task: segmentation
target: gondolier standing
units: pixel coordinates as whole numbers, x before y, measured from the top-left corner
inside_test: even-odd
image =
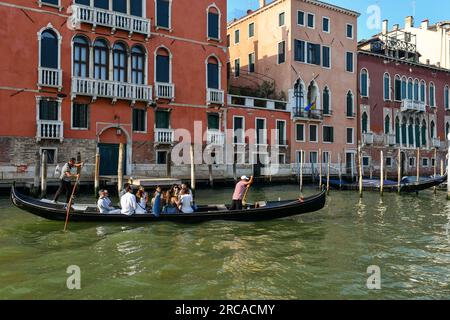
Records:
[[[66,203],[69,203],[71,196],[72,190],[72,186],[71,182],[74,177],[78,177],[78,174],[72,174],[71,171],[73,168],[82,167],[83,163],[76,164],[76,159],[71,157],[70,161],[63,166],[59,180],[60,180],[60,184],[53,201],[56,203],[58,199],[63,192],[65,192],[66,196]]]
[[[237,184],[233,195],[232,204],[231,210],[242,210],[242,207],[244,195],[247,188],[249,188],[253,182],[253,176],[249,179],[248,177],[244,176],[242,176],[240,181]]]

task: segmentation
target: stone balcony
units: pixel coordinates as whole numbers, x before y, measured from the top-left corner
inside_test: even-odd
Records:
[[[432,138],[431,141],[431,143],[432,147],[437,149],[441,148],[441,143],[440,139],[436,138]]]
[[[156,82],[155,85],[155,98],[158,99],[174,100],[175,96],[175,85],[171,83],[166,83]]]
[[[374,143],[374,134],[372,133],[363,133],[362,136],[362,141],[363,145],[373,145]]]
[[[409,99],[403,99],[401,103],[401,111],[404,112],[415,112],[419,113],[427,111],[426,110],[426,105],[424,102],[411,100]]]
[[[396,135],[394,134],[388,134],[384,136],[384,142],[386,146],[395,146],[397,144],[396,141]]]
[[[155,129],[154,139],[156,144],[172,144],[175,142],[174,137],[174,130],[172,129]]]
[[[56,88],[59,90],[63,89],[62,88],[62,70],[60,69],[45,68],[39,67],[38,70],[38,87],[40,88],[45,87],[49,87]]]
[[[70,18],[71,23],[74,28],[79,28],[80,23],[83,23],[91,25],[94,31],[97,26],[101,26],[111,28],[111,33],[115,33],[118,30],[122,30],[128,32],[130,36],[135,33],[144,35],[148,39],[151,35],[151,20],[149,19],[117,12],[93,7],[76,4],[71,6],[72,14]]]
[[[152,86],[113,81],[88,78],[80,78],[74,77],[72,80],[72,86],[71,91],[72,99],[79,95],[92,97],[94,101],[98,98],[110,98],[114,103],[118,100],[128,100],[133,104],[137,102],[144,102],[148,104],[152,103]]]
[[[62,121],[41,120],[37,120],[37,128],[36,139],[38,142],[42,140],[58,140],[62,142],[64,138],[64,126]]]
[[[220,105],[224,105],[225,99],[224,101],[225,97],[224,90],[219,90],[215,89],[207,88],[207,98],[206,96],[207,101],[207,105],[216,104]]]
[[[217,130],[208,130],[207,133],[207,144],[212,145],[223,146],[225,143],[225,135],[224,133]]]

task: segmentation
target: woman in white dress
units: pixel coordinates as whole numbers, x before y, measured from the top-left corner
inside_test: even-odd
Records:
[[[179,204],[180,211],[187,214],[194,213],[194,210],[192,204],[193,204],[193,200],[192,196],[187,190],[183,189],[181,192],[181,194]]]
[[[137,203],[137,208],[135,212],[135,214],[147,214],[148,193],[146,193],[144,188],[141,186],[138,191],[136,195]]]

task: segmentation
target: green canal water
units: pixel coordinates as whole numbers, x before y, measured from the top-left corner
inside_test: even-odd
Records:
[[[366,193],[362,201],[357,194],[332,192],[325,209],[319,212],[277,221],[252,223],[214,222],[197,225],[185,225],[166,223],[146,225],[96,224],[71,224],[69,234],[62,233],[62,223],[42,220],[12,207],[7,197],[0,198],[0,299],[392,299],[450,299],[450,202],[446,202],[444,193],[425,192],[417,196],[399,196],[395,194],[386,194],[382,201],[377,193]],[[297,187],[293,185],[263,187],[252,191],[252,199],[271,200],[297,198]],[[196,191],[200,203],[226,202],[233,190],[205,190]],[[76,265],[81,268],[81,290],[67,290],[67,266]],[[377,265],[381,270],[381,290],[368,290],[367,285],[367,267]]]

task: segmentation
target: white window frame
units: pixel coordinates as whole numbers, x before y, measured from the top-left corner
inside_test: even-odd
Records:
[[[286,63],[287,59],[287,54],[286,50],[287,52],[286,41],[284,40],[277,43],[277,65],[281,65]],[[282,43],[284,43],[284,61],[282,62],[279,61],[280,54],[279,49],[280,47],[278,46]]]
[[[424,168],[429,168],[430,166],[430,158],[426,157],[422,157],[421,160],[421,167]],[[425,166],[424,162],[426,159],[427,164]]]
[[[446,110],[450,110],[450,87],[447,85],[445,85],[444,88],[444,109]]]
[[[54,150],[55,152],[55,162],[53,163],[47,163],[50,165],[57,165],[58,163],[58,148],[56,147],[49,147],[45,146],[47,147],[40,147],[39,149],[39,153],[42,160],[42,155],[44,150]]]
[[[249,58],[248,68],[248,73],[255,73],[256,69],[256,53],[254,52],[252,52],[248,54],[248,57],[250,58],[250,55],[253,55],[254,61],[253,60],[254,69],[255,69],[254,71],[250,71],[250,67],[251,63],[250,63],[251,61],[250,60]]]
[[[436,86],[433,81],[430,81],[429,88],[429,92],[428,92],[430,107],[432,108],[436,108]],[[433,86],[433,98],[431,95],[431,89]],[[433,101],[433,105],[431,105],[431,101]]]
[[[50,30],[54,32],[57,38],[58,42],[58,68],[55,70],[61,70],[61,51],[62,37],[58,30],[50,23],[48,23],[48,25],[40,29],[37,34],[38,42],[38,68],[42,67],[41,64],[41,34],[47,30]],[[74,57],[70,58],[73,59],[73,58]]]
[[[386,71],[383,75],[383,100],[386,101],[391,101],[392,99],[392,93],[391,95],[392,87],[392,79],[389,73],[387,72]],[[388,99],[386,99],[386,90],[385,86],[386,74],[388,77],[389,81],[389,85]],[[419,89],[420,91],[420,88]]]
[[[344,59],[345,57],[345,72],[352,74],[356,73],[355,72],[355,53],[351,51],[346,51],[345,55]],[[347,68],[347,58],[348,54],[352,54],[352,71],[348,71]]]
[[[308,134],[308,142],[318,144],[319,142],[319,136],[318,125],[316,124],[309,124],[308,129],[309,129]],[[311,140],[311,127],[315,127],[316,128],[315,132],[316,130],[316,140],[314,141]]]
[[[316,27],[316,23],[315,14],[311,12],[307,12],[306,15],[306,19],[305,23],[307,28],[310,29],[315,29]],[[311,14],[313,17],[313,27],[310,27],[308,21],[309,23],[309,19],[308,19]]]
[[[135,108],[131,108],[131,117],[132,121],[131,125],[133,133],[140,134],[147,134],[148,132],[148,113],[147,109]],[[145,124],[144,122],[145,130],[143,131],[138,131],[134,130],[133,125],[133,113],[134,109],[136,109],[144,111],[145,115]]]
[[[354,34],[354,25],[350,23],[346,23],[346,27],[345,32],[346,38],[349,39],[353,40],[355,35]],[[352,28],[352,36],[350,37],[348,37],[348,27],[351,26]]]
[[[234,63],[233,67],[234,69],[234,73],[233,75],[235,79],[240,77],[241,68],[240,67],[241,66],[240,59],[241,58],[236,58],[235,60],[234,58]],[[239,68],[236,68],[236,61],[238,61],[239,62]],[[239,75],[236,75],[236,70],[239,69]]]
[[[208,56],[205,61],[205,88],[208,88],[208,63],[210,58],[213,58],[217,60],[219,70],[218,75],[218,85],[219,89],[217,90],[222,90],[222,75],[221,68],[222,70],[222,65],[221,61],[217,55],[213,54],[212,54]]]
[[[279,28],[287,26],[286,25],[286,12],[282,11],[284,12],[279,12],[278,15],[278,23],[277,23]],[[282,14],[283,16],[283,23],[284,24],[280,25],[280,18]]]
[[[297,15],[296,19],[297,21],[297,25],[300,26],[305,27],[307,23],[306,22],[307,16],[305,12],[301,10],[297,10]],[[299,21],[298,16],[300,12],[303,13],[303,24],[299,24]]]
[[[321,67],[325,69],[332,69],[332,50],[331,46],[323,45],[321,45]],[[325,47],[329,49],[329,67],[324,66],[324,62],[323,49]]]
[[[255,120],[255,145],[257,145],[258,147],[257,141],[258,143],[258,134],[259,134],[258,130],[257,125],[258,120],[264,120],[264,126],[263,135],[262,139],[265,143],[259,145],[266,145],[268,144],[267,137],[267,119],[265,118],[260,117],[256,117]]]
[[[408,166],[411,168],[413,168],[417,166],[417,162],[416,159],[417,161],[416,157],[409,157],[408,160]],[[411,160],[413,160],[413,164],[411,164]]]
[[[234,42],[233,40],[234,45],[239,45],[240,43],[240,37],[241,37],[240,33],[240,29],[236,29],[235,31],[234,29]],[[237,34],[240,36],[236,37],[236,35]]]
[[[169,55],[169,83],[171,84],[173,83],[172,74],[173,68],[172,70],[173,60],[173,56],[170,50],[166,46],[162,45],[161,45],[157,47],[154,52],[154,65],[155,67],[157,63],[156,59],[157,59],[159,49],[163,49],[166,50]],[[154,82],[156,83],[157,74],[156,73],[156,66],[154,69]],[[144,83],[148,84],[147,80],[147,77],[145,76],[145,80]],[[146,66],[146,68],[147,70],[147,59],[148,61],[147,57],[145,62]],[[145,69],[144,71],[146,76],[147,73]],[[146,53],[146,58],[147,56],[147,51]],[[207,61],[209,58],[208,56],[208,58]],[[220,83],[219,86],[220,88]]]
[[[419,90],[420,101],[422,101],[422,86],[423,84],[425,88],[424,92],[425,96],[423,100],[426,106],[427,104],[427,95],[428,97],[427,92],[428,88],[427,83],[425,80],[421,79],[420,82],[420,92]]]
[[[279,164],[284,164],[282,165],[286,164],[286,153],[278,153],[278,157],[280,157],[280,155],[283,159],[283,161],[279,161],[278,165]],[[276,159],[279,160],[279,159],[280,158]]]
[[[61,0],[58,0],[58,4],[57,5],[50,3],[48,3],[42,0],[38,0],[37,3],[40,8],[44,6],[50,7],[58,9],[59,12],[61,12],[63,8],[61,5]]]
[[[158,30],[167,30],[171,32],[172,32],[172,4],[173,0],[168,0],[169,2],[169,18],[168,16],[169,23],[169,27],[166,27],[158,26],[157,17],[157,0],[155,0],[155,29]],[[144,12],[144,7],[143,10]]]
[[[331,19],[327,16],[323,16],[322,19],[322,32],[329,34],[331,33]],[[323,30],[323,23],[325,19],[328,20],[328,31]]]
[[[87,120],[88,124],[87,128],[74,127],[73,112],[74,104],[81,104],[74,101],[71,101],[71,130],[84,131],[85,131],[89,130],[90,116],[90,110],[91,108],[89,103],[86,103],[86,104],[88,107],[87,114],[88,118]]]
[[[252,22],[248,24],[248,39],[251,39],[255,37],[256,30],[255,27],[255,22]],[[253,34],[251,37],[250,34],[250,25],[253,25]]]
[[[304,123],[296,123],[295,126],[295,131],[296,137],[295,135],[296,142],[304,142],[302,143],[306,142],[305,131],[305,127],[306,127]],[[297,139],[298,137],[298,126],[301,125],[303,126],[303,140],[299,140]]]
[[[206,12],[207,12],[207,36],[207,40],[210,41],[215,41],[220,42],[222,41],[221,22],[222,18],[222,14],[219,8],[215,3],[208,5]],[[211,9],[214,8],[218,11],[217,12],[219,17],[218,22],[218,39],[212,38],[209,37],[209,17],[210,9]]]
[[[323,105],[324,102],[323,95],[325,91],[325,89],[328,89],[329,97],[329,114],[323,114],[323,116],[328,117],[332,116],[333,112],[332,103],[332,93],[330,87],[326,83],[321,93],[322,95],[321,104],[322,102],[322,111],[324,110]]]
[[[329,125],[323,125],[322,128],[322,143],[327,144],[333,144],[334,142],[334,127]],[[332,128],[333,130],[333,142],[325,141],[324,138],[325,134],[324,136],[324,129],[327,128]]]
[[[319,155],[318,151],[310,151],[309,154],[309,164],[315,164],[319,165]],[[316,162],[312,162],[312,156],[310,155],[315,154],[316,154],[316,160],[317,160]]]
[[[370,79],[368,70],[366,68],[362,68],[360,71],[360,88],[361,97],[365,98],[369,98],[370,96]],[[362,84],[363,84],[362,79],[363,72],[366,72],[367,76],[367,95],[363,95]],[[384,75],[383,78],[384,80]],[[384,84],[383,85],[384,87]]]
[[[386,156],[385,159],[385,163],[386,167],[391,168],[393,167],[393,158],[390,156]],[[391,164],[389,166],[387,163],[387,159],[390,159]]]
[[[275,126],[276,130],[276,144],[279,145],[278,142],[279,142],[278,131],[278,124],[279,122],[283,122],[284,124],[284,131],[283,133],[286,141],[285,142],[287,143],[287,121],[282,119],[276,119],[275,123],[276,127]],[[284,145],[281,146],[287,146],[287,144]]]
[[[236,130],[235,125],[235,119],[238,118],[242,119],[243,128],[241,129],[242,131],[242,141],[244,142],[239,142],[236,144],[245,144],[245,135],[246,137],[245,130],[245,116],[233,115],[233,145],[234,143],[234,139]]]
[[[372,158],[371,156],[367,156],[366,155],[362,156],[362,159],[361,159],[363,167],[366,168],[370,168],[372,162]],[[364,165],[364,159],[368,159],[368,165]]]
[[[62,121],[62,114],[61,116],[62,110],[62,99],[60,98],[54,99],[50,97],[42,96],[36,96],[36,121],[40,121],[40,115],[39,110],[40,110],[39,106],[39,102],[42,100],[52,100],[57,102],[58,104],[58,120],[56,121]]]
[[[354,145],[355,143],[355,129],[352,127],[346,127],[346,145]],[[348,141],[348,130],[351,129],[352,131],[352,141],[350,144]]]
[[[155,161],[157,165],[167,165],[168,158],[167,155],[169,151],[165,150],[156,150],[156,158],[155,160],[157,161]],[[158,161],[158,157],[159,159],[158,154],[161,153],[166,153],[166,163],[164,164],[159,164]]]

